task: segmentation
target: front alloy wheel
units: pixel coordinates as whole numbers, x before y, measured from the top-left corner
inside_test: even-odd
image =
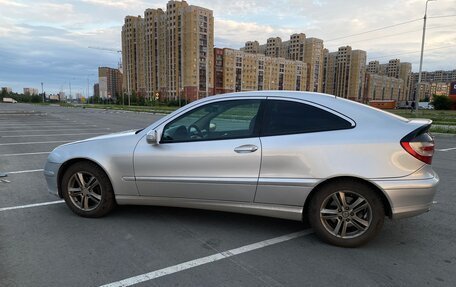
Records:
[[[83,211],[91,211],[97,208],[101,202],[102,196],[102,191],[101,186],[99,182],[95,176],[87,172],[81,171],[72,175],[69,180],[67,189],[69,197],[74,206],[75,206]]]
[[[115,200],[112,186],[108,177],[104,171],[100,167],[93,163],[89,162],[77,162],[69,167],[63,175],[61,184],[63,197],[66,203],[71,210],[78,215],[85,217],[100,217],[105,215],[115,207]]]

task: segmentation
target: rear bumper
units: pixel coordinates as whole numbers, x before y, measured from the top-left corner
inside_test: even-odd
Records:
[[[437,186],[439,182],[439,177],[435,172],[432,178],[424,179],[400,180],[378,180],[374,181],[384,192],[387,197],[391,207],[392,218],[397,219],[415,216],[429,211],[433,204],[433,200],[437,190]]]

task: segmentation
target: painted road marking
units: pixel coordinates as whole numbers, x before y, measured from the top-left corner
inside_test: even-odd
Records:
[[[93,133],[84,133],[66,134],[54,134],[36,135],[14,135],[0,136],[0,137],[4,138],[8,138],[25,137],[40,137],[47,136],[45,137],[56,136],[67,136],[84,135],[89,135],[100,134],[104,134],[101,132],[95,132]]]
[[[33,124],[2,124],[2,127],[9,128],[13,128],[19,126],[22,128],[23,127],[41,127],[56,128],[69,127],[73,127],[76,125],[86,125],[82,123],[76,124],[72,124],[70,123],[66,125],[53,125]],[[99,127],[96,125],[88,125],[85,127]]]
[[[34,144],[38,144],[55,143],[67,143],[72,141],[45,141],[43,142],[28,142],[12,143],[1,143],[0,146],[17,145],[21,145]]]
[[[51,152],[35,152],[31,153],[24,153],[8,154],[0,154],[0,157],[18,156],[33,155],[49,154]]]
[[[455,148],[451,148],[441,149],[435,149],[438,151],[446,152],[447,151],[456,150],[456,146]]]
[[[0,208],[0,212],[5,211],[11,210],[28,208],[42,206],[50,205],[55,204],[63,203],[65,201],[63,200],[59,200],[57,201],[45,202],[33,204],[31,204],[19,206],[8,207]]]
[[[53,131],[62,131],[81,130],[111,130],[111,128],[68,128],[64,129],[52,129],[38,130],[32,129],[34,130],[0,130],[0,132],[25,132],[23,131],[30,132],[34,132]]]
[[[26,173],[41,172],[45,170],[43,169],[37,169],[33,170],[25,170],[21,171],[5,172],[8,174],[21,174]]]
[[[255,243],[226,251],[182,263],[140,275],[103,285],[100,287],[120,287],[131,286],[136,284],[172,274],[202,265],[215,262],[224,259],[237,255],[269,246],[307,235],[314,233],[310,230],[306,230],[289,234]]]

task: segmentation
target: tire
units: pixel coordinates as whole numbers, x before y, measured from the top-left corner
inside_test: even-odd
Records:
[[[319,238],[325,242],[334,245],[344,247],[357,247],[363,245],[376,236],[381,229],[383,225],[385,214],[384,206],[381,199],[375,191],[367,185],[359,182],[341,181],[337,181],[324,186],[318,190],[311,199],[308,216],[310,224]]]
[[[83,217],[95,218],[104,216],[110,212],[116,205],[113,189],[110,181],[107,175],[100,167],[93,163],[89,162],[77,162],[69,167],[63,175],[61,184],[63,197],[68,207],[76,214]]]

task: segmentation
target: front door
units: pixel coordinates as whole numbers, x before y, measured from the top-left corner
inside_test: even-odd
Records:
[[[254,198],[258,179],[261,157],[261,148],[256,121],[262,100],[249,98],[241,100],[221,100],[200,106],[164,124],[160,144],[148,144],[145,137],[141,139],[135,151],[134,157],[135,177],[139,191],[142,196],[164,197],[252,202]]]

